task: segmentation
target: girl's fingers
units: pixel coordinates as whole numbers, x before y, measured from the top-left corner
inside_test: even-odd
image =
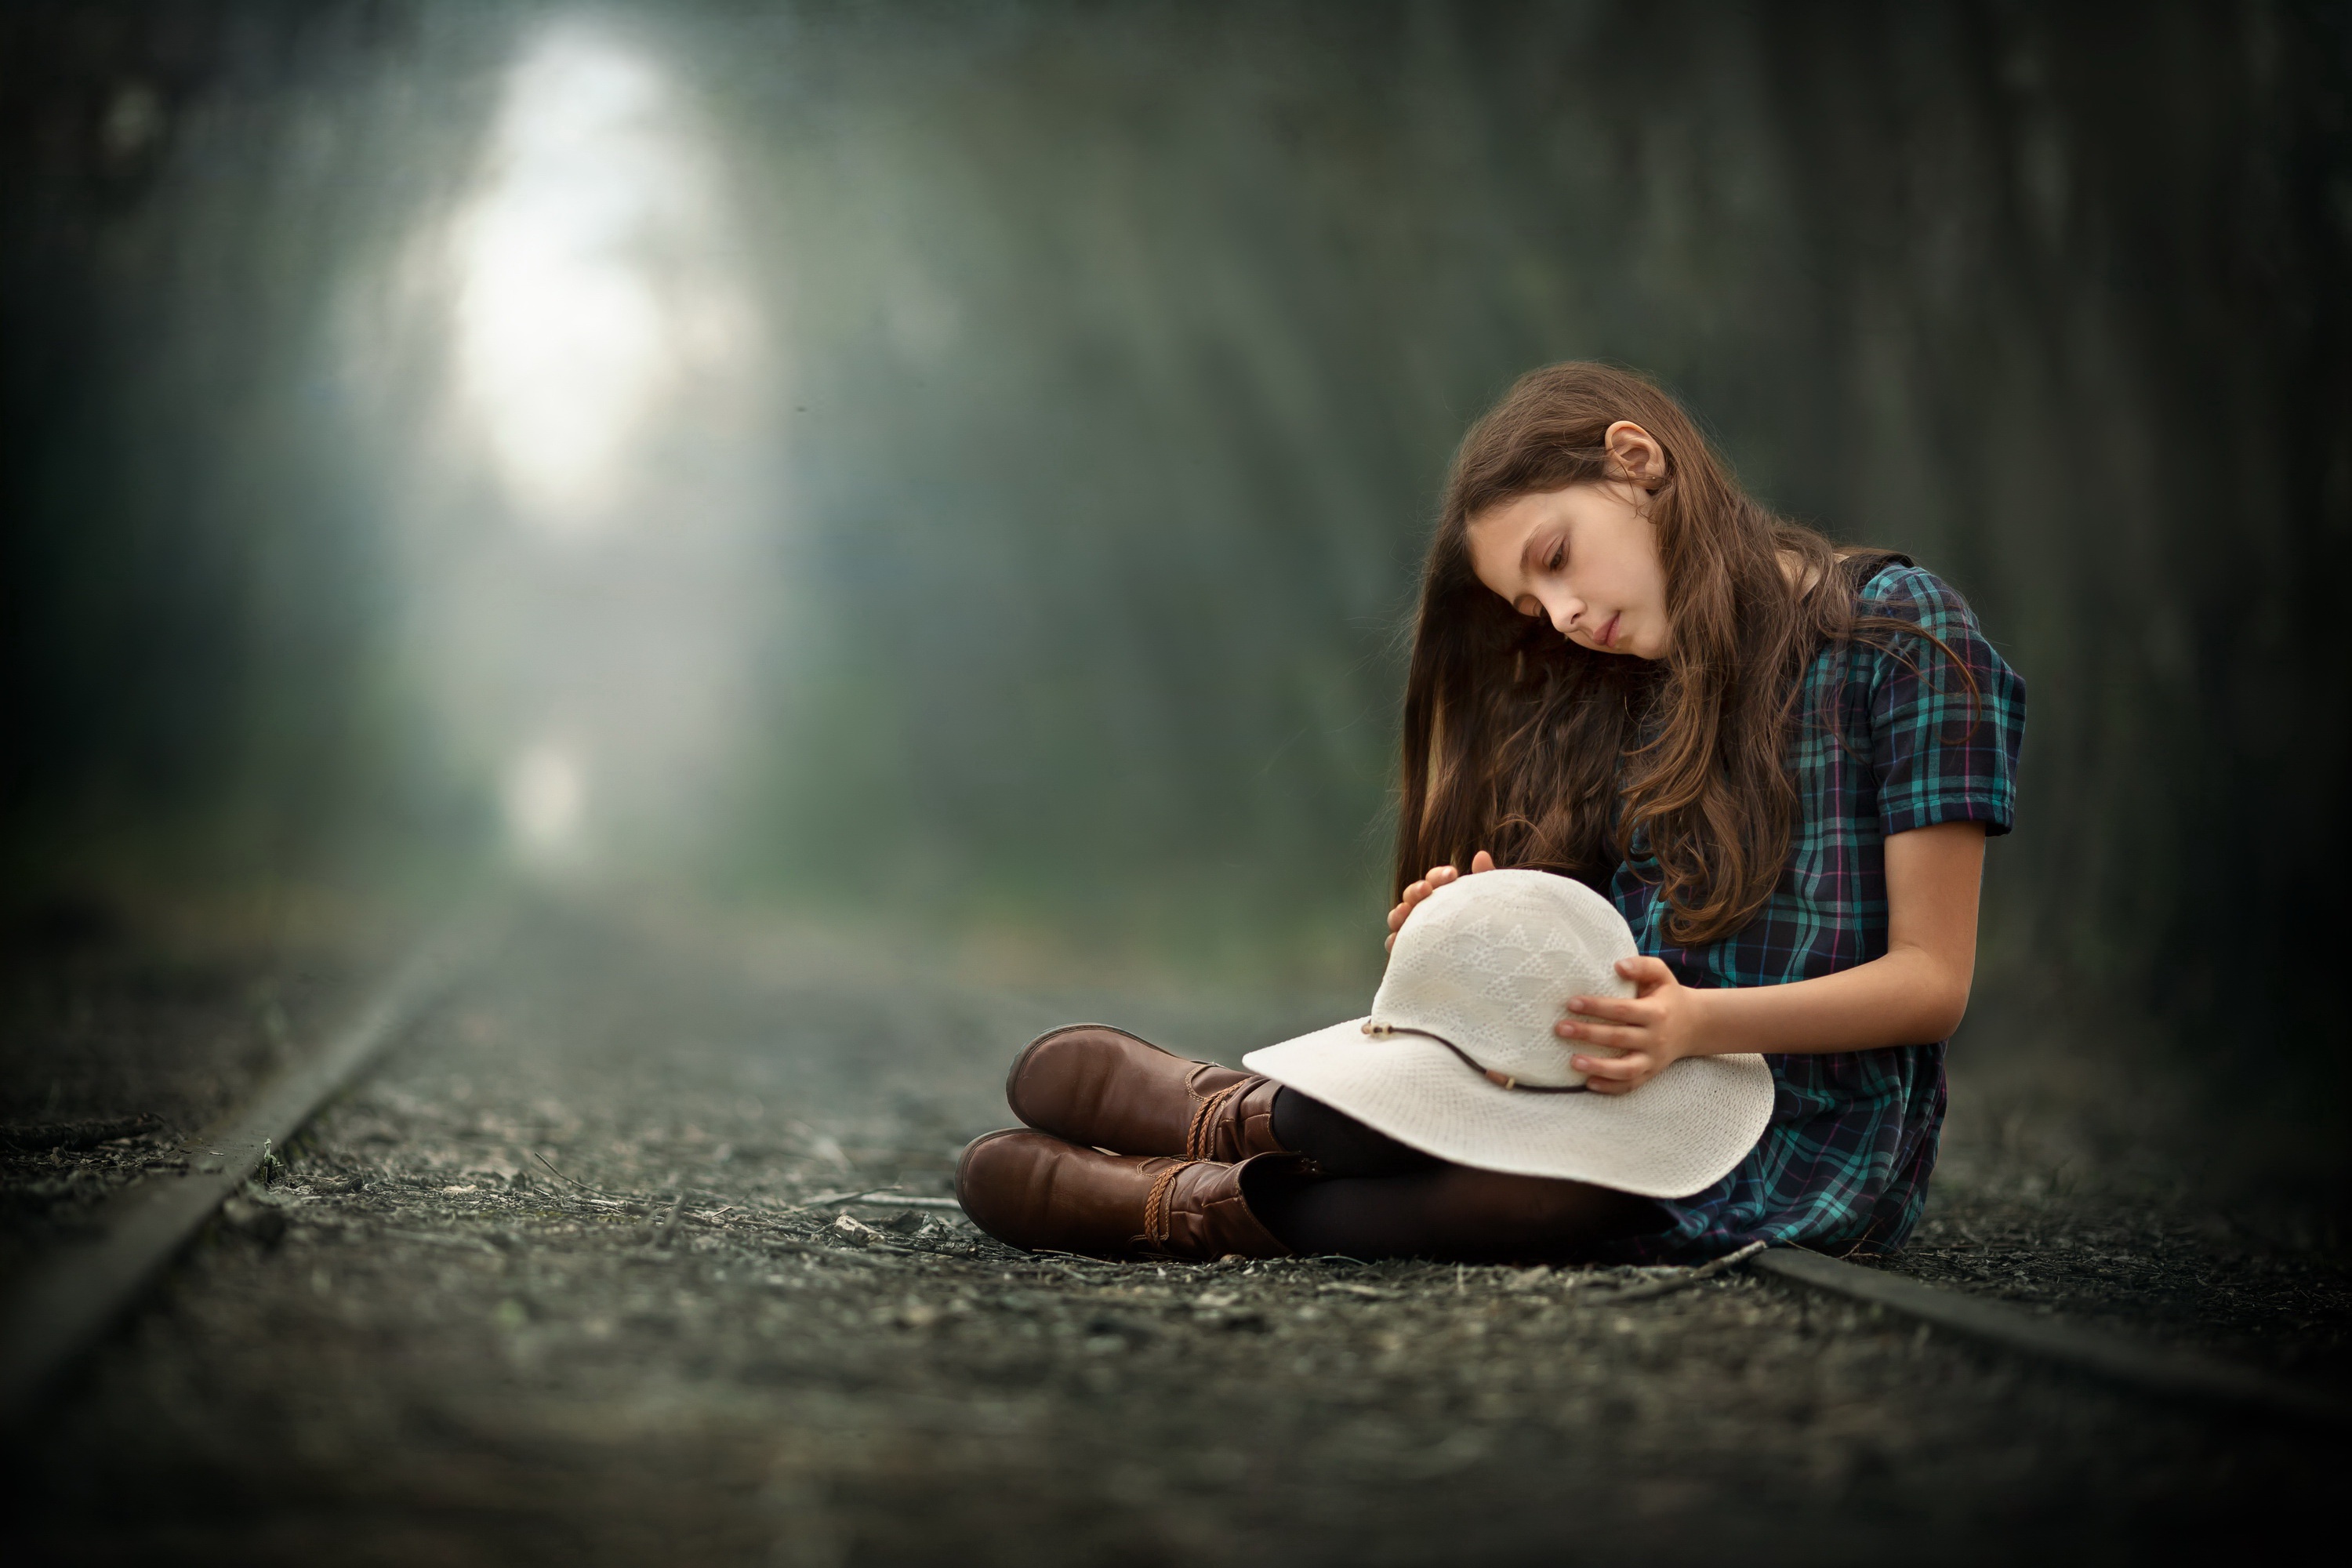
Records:
[[[1623,1056],[1594,1056],[1589,1051],[1580,1051],[1568,1059],[1570,1064],[1591,1079],[1607,1079],[1615,1085],[1630,1079],[1645,1079],[1649,1075],[1649,1051],[1629,1051]]]
[[[1407,886],[1400,896],[1400,901],[1392,908],[1391,916],[1394,921],[1400,924],[1414,905],[1430,896],[1433,890],[1425,881],[1418,881]]]
[[[1632,1024],[1647,1024],[1656,1009],[1653,1005],[1636,998],[1617,998],[1578,996],[1570,999],[1565,1007],[1572,1020],[1591,1017]]]
[[[1646,990],[1654,985],[1673,982],[1673,971],[1661,960],[1654,956],[1640,955],[1618,960],[1613,967],[1619,974]]]
[[[1638,1053],[1647,1042],[1644,1030],[1608,1024],[1564,1021],[1554,1029],[1563,1039],[1572,1039],[1581,1044]]]
[[[1387,923],[1390,933],[1385,949],[1392,952],[1395,937],[1415,905],[1430,897],[1436,889],[1456,880],[1465,873],[1452,865],[1432,867],[1423,879],[1408,885],[1401,893],[1399,901],[1390,911]],[[1471,874],[1496,869],[1494,858],[1487,851],[1480,850],[1472,857]]]
[[[1647,1076],[1651,1066],[1651,1058],[1646,1052],[1634,1050],[1612,1057],[1580,1052],[1571,1057],[1570,1066],[1589,1078],[1622,1081]]]
[[[1571,1066],[1586,1075],[1588,1088],[1595,1092],[1622,1092],[1645,1081],[1650,1075],[1649,1058],[1643,1054],[1636,1053],[1623,1058],[1606,1058],[1580,1056],[1571,1058]]]

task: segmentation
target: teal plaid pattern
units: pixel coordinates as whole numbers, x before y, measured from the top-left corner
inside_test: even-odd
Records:
[[[1934,643],[1906,635],[1823,648],[1804,674],[1789,763],[1802,811],[1785,871],[1767,904],[1741,931],[1703,948],[1683,949],[1667,940],[1654,864],[1639,841],[1608,889],[1643,952],[1664,958],[1685,984],[1709,987],[1772,985],[1835,973],[1885,954],[1888,922],[1883,845],[1886,836],[1951,820],[1980,821],[1995,836],[2011,829],[2024,715],[2024,682],[1987,642],[1965,601],[1939,578],[1896,557],[1870,574],[1858,591],[1860,613],[1907,620],[1941,639],[1974,679],[1975,693]],[[1836,1253],[1895,1250],[1908,1237],[1923,1207],[1946,1107],[1946,1041],[1844,1053],[1766,1056],[1777,1087],[1773,1115],[1759,1143],[1732,1173],[1700,1194],[1661,1202],[1669,1227],[1625,1244],[1624,1256],[1638,1261],[1686,1261],[1720,1255],[1750,1242],[1799,1243]]]

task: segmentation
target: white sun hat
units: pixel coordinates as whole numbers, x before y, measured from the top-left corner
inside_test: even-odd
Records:
[[[1609,900],[1571,879],[1527,869],[1470,874],[1437,890],[1415,910],[1399,934],[1369,1016],[1249,1052],[1244,1065],[1414,1148],[1455,1163],[1498,1172],[1577,1180],[1650,1197],[1689,1196],[1724,1177],[1758,1142],[1772,1112],[1774,1083],[1761,1055],[1683,1058],[1628,1094],[1590,1093],[1570,1057],[1614,1053],[1566,1041],[1553,1032],[1570,995],[1632,996],[1636,988],[1614,972],[1614,962],[1638,952],[1630,928]]]

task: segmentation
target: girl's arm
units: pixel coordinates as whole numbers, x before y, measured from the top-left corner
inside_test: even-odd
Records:
[[[1832,975],[1776,985],[1717,989],[1684,987],[1661,960],[1645,956],[1619,962],[1618,971],[1640,988],[1635,998],[1571,997],[1558,1032],[1568,1040],[1624,1052],[1620,1056],[1578,1055],[1572,1061],[1596,1092],[1615,1093],[1636,1088],[1681,1057],[1754,1052],[1825,1053],[1936,1041],[1950,1036],[1963,1016],[1972,980],[1985,830],[1981,823],[1957,820],[1895,835],[1884,842],[1890,947],[1884,956]]]

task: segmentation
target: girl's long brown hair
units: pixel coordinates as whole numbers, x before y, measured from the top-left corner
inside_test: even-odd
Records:
[[[1655,858],[1670,941],[1685,947],[1715,942],[1744,926],[1769,897],[1787,858],[1798,799],[1783,762],[1800,677],[1823,644],[1876,629],[1923,635],[1911,622],[1859,616],[1832,545],[1820,534],[1774,516],[1742,492],[1689,416],[1665,392],[1636,374],[1594,363],[1563,363],[1528,374],[1465,435],[1453,466],[1424,572],[1406,689],[1396,888],[1485,847],[1502,864],[1553,870],[1601,888],[1638,845]],[[1522,616],[1475,579],[1466,542],[1470,519],[1519,495],[1628,479],[1603,447],[1606,429],[1619,419],[1640,425],[1664,449],[1665,476],[1643,486],[1664,569],[1671,647],[1660,662],[1591,651],[1568,641],[1546,621]]]

